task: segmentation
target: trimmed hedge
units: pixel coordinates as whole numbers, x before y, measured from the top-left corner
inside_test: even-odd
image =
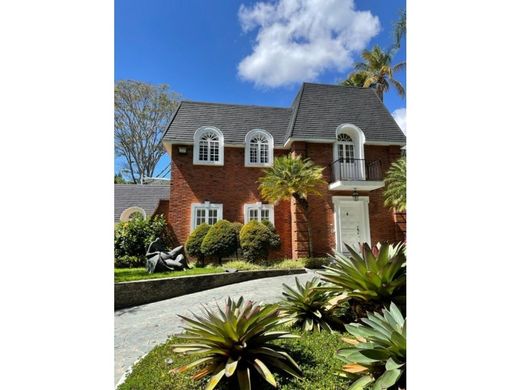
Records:
[[[211,227],[211,226],[205,223],[196,227],[193,231],[189,236],[186,242],[185,247],[186,252],[189,256],[196,257],[199,263],[204,264],[204,254],[201,249],[202,243],[207,234]]]
[[[269,225],[254,220],[249,222],[241,229],[240,236],[240,241],[243,257],[250,262],[267,260],[269,249],[274,248],[280,245],[280,239],[271,224]]]
[[[202,253],[206,256],[216,257],[220,265],[222,264],[222,258],[229,256],[236,252],[239,244],[237,239],[236,230],[232,223],[226,220],[220,220],[210,228],[202,242],[201,249]]]

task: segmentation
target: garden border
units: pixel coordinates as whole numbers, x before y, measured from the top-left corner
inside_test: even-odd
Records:
[[[196,292],[255,279],[296,274],[302,274],[307,272],[305,268],[296,268],[294,269],[282,269],[229,272],[209,274],[184,276],[168,278],[141,280],[115,283],[114,288],[114,302],[115,310],[122,309],[172,298]]]

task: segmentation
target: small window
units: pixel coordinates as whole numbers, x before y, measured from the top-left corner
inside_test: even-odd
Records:
[[[245,166],[256,167],[265,167],[272,166],[273,160],[273,154],[274,142],[270,133],[260,129],[256,129],[249,131],[245,138]]]
[[[198,204],[192,204],[192,230],[201,224],[206,223],[210,225],[214,225],[218,221],[222,219],[222,212],[223,208],[222,204],[215,204],[208,202]]]
[[[197,130],[194,135],[194,150],[193,163],[200,165],[223,165],[224,157],[224,146],[223,148],[224,138],[219,129],[212,127],[204,127]]]
[[[260,222],[263,221],[270,221],[274,226],[274,209],[273,205],[269,204],[263,204],[259,202],[252,204],[244,204],[244,213],[245,219],[244,223],[247,223],[252,220],[256,220]]]

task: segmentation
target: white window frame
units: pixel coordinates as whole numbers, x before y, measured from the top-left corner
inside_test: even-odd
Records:
[[[146,211],[142,208],[137,206],[133,206],[126,209],[122,212],[120,216],[120,220],[121,222],[125,222],[129,221],[132,214],[136,212],[140,213],[144,219],[145,217],[146,219]]]
[[[248,223],[250,221],[249,218],[249,211],[254,209],[258,211],[258,222],[261,222],[261,211],[264,210],[269,210],[269,221],[274,225],[275,218],[274,217],[274,205],[270,204],[264,204],[260,202],[255,202],[257,203],[245,204],[244,207],[244,224]]]
[[[210,126],[205,126],[196,130],[194,134],[193,162],[194,165],[199,165],[220,166],[224,165],[224,137],[222,132],[218,128]],[[213,132],[218,138],[219,146],[218,150],[219,154],[217,161],[212,161],[200,160],[199,153],[199,146],[201,137],[208,131]],[[209,149],[208,151],[208,157],[209,155]]]
[[[336,128],[336,141],[333,145],[333,162],[337,161],[340,157],[338,153],[338,144],[354,144],[354,159],[360,160],[364,160],[364,146],[366,139],[363,131],[358,127],[352,124],[347,123],[341,125]],[[348,142],[337,141],[339,134],[346,134],[352,139],[352,143]],[[363,181],[365,178],[365,168],[363,163],[359,165],[360,170],[359,174]]]
[[[252,129],[246,134],[245,139],[245,152],[244,159],[246,167],[270,167],[273,165],[274,151],[274,139],[270,133],[262,129]],[[262,163],[258,162],[253,164],[250,160],[250,153],[251,147],[250,142],[258,133],[266,137],[268,142],[268,163]],[[260,160],[260,150],[258,150],[258,160]]]
[[[211,202],[207,201],[203,203],[195,203],[191,204],[191,231],[195,230],[196,224],[196,214],[197,210],[202,209],[206,211],[205,216],[205,223],[208,223],[209,217],[209,209],[217,209],[217,222],[223,219],[223,204],[209,203]]]

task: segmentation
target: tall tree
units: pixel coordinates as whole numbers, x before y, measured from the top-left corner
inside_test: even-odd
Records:
[[[383,94],[388,91],[391,85],[397,91],[400,96],[405,96],[405,90],[401,83],[393,77],[395,72],[405,69],[405,61],[392,66],[392,60],[393,54],[389,51],[387,52],[376,45],[370,50],[364,50],[362,54],[364,61],[355,64],[354,70],[342,84],[345,85],[351,85],[368,88],[374,88],[381,101],[383,101]]]
[[[273,166],[265,170],[265,175],[259,179],[260,184],[259,189],[262,197],[269,202],[276,202],[282,200],[294,199],[304,212],[307,228],[308,250],[309,257],[313,257],[312,232],[311,223],[309,217],[309,210],[308,195],[312,194],[321,195],[319,187],[326,184],[322,173],[325,168],[315,165],[310,159],[303,159],[299,156],[294,157],[288,156],[280,156],[274,160]]]
[[[115,151],[117,156],[125,158],[126,164],[125,171],[128,175],[130,181],[134,183],[143,183],[145,177],[152,177],[158,162],[165,153],[161,140],[168,122],[179,103],[180,97],[177,93],[170,91],[168,85],[151,85],[141,81],[116,81],[115,90],[115,108],[114,117],[115,139]]]
[[[406,10],[402,10],[399,19],[394,25],[394,48],[399,50],[400,46],[402,37],[406,35]]]

